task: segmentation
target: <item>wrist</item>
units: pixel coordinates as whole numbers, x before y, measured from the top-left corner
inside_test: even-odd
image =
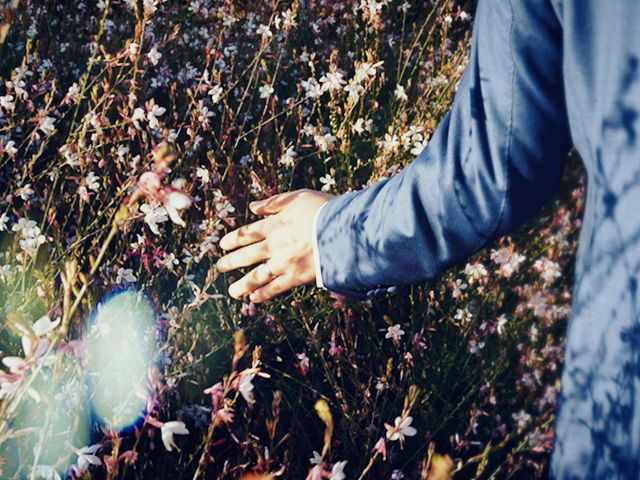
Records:
[[[315,213],[312,224],[312,238],[313,260],[316,282],[316,287],[325,289],[324,284],[322,278],[319,250],[318,244],[317,225],[319,216],[322,210],[330,200],[330,197],[318,209]]]

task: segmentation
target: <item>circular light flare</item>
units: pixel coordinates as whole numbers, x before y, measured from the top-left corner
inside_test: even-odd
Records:
[[[132,290],[126,290],[115,295],[97,307],[92,323],[85,338],[87,357],[90,398],[94,413],[111,428],[120,430],[137,422],[145,411],[150,393],[148,377],[148,371],[153,359],[155,331],[154,311],[146,299],[142,294]]]

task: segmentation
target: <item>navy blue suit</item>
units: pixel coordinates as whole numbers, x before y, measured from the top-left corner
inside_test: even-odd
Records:
[[[317,242],[321,279],[327,288],[353,298],[365,299],[407,283],[430,278],[480,249],[494,239],[514,230],[536,212],[558,188],[569,149],[574,145],[584,161],[588,174],[587,198],[577,260],[572,314],[569,326],[551,474],[557,478],[640,478],[640,325],[638,313],[638,276],[640,261],[640,0],[480,0],[475,17],[470,59],[453,104],[422,153],[398,175],[369,188],[337,197],[326,204],[317,217]]]

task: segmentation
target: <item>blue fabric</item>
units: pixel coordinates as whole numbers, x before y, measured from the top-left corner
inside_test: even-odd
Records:
[[[587,200],[577,259],[572,315],[569,325],[552,467],[554,478],[640,478],[640,330],[637,280],[640,263],[640,0],[480,0],[475,17],[470,59],[452,106],[422,153],[398,175],[369,188],[335,198],[319,213],[317,234],[322,280],[328,289],[360,300],[391,290],[397,286],[433,277],[498,237],[514,230],[536,212],[558,188],[568,151],[573,144],[585,162],[588,178]]]

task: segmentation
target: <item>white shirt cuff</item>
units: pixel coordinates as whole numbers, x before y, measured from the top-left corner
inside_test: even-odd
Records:
[[[320,261],[317,236],[317,223],[320,213],[324,207],[328,202],[325,202],[317,211],[314,217],[312,225],[312,241],[314,262],[314,266],[316,274],[316,286],[319,288],[325,288],[322,278],[320,266]]]

